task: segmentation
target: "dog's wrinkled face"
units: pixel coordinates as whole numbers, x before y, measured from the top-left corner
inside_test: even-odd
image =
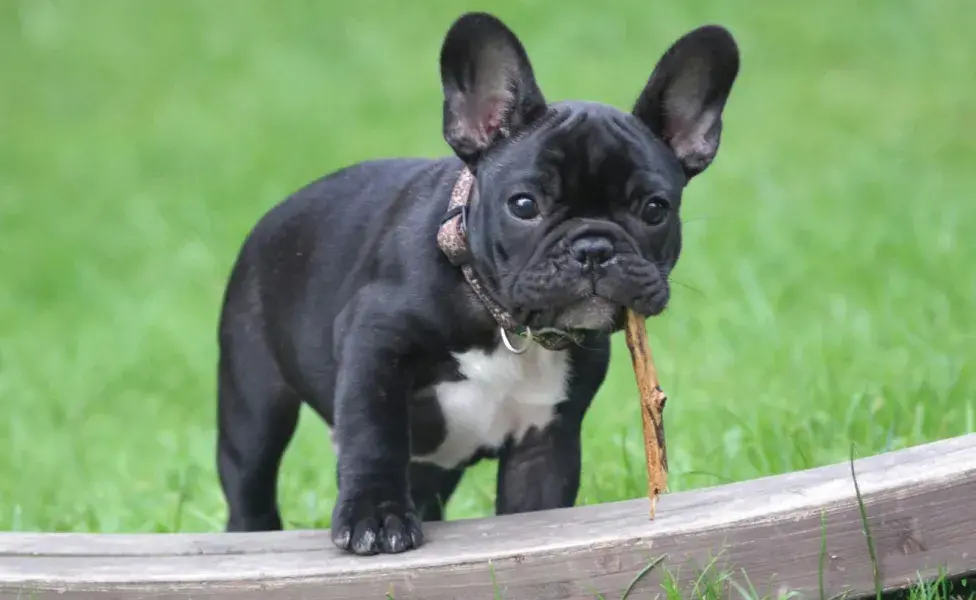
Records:
[[[729,32],[715,26],[699,28],[680,39],[661,57],[630,114],[606,105],[584,102],[547,103],[537,85],[525,51],[513,33],[494,17],[472,12],[458,19],[447,34],[440,58],[444,91],[444,136],[477,177],[467,222],[470,247],[475,266],[516,318],[534,328],[617,330],[622,327],[624,306],[650,317],[665,309],[670,296],[668,277],[679,256],[681,246],[680,201],[685,184],[709,165],[717,151],[721,129],[721,114],[738,71],[738,50]]]
[[[654,315],[663,310],[669,297],[667,277],[680,252],[679,202],[686,177],[672,153],[649,133],[634,116],[601,105],[569,103],[552,106],[538,125],[479,165],[477,195],[468,220],[472,251],[481,270],[494,279],[495,288],[516,316],[534,327],[585,328],[608,329],[619,316],[621,306],[631,306],[641,314]]]

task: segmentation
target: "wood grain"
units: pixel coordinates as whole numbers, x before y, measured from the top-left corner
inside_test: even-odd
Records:
[[[665,567],[684,585],[691,584],[711,561],[713,574],[728,570],[739,583],[773,595],[784,586],[818,598],[822,514],[825,520],[824,586],[826,595],[872,592],[873,575],[848,462],[835,465],[705,489],[662,495],[657,519],[648,520],[645,499],[526,514],[427,525],[429,542],[420,549],[395,556],[356,557],[341,554],[332,547],[327,531],[289,531],[260,534],[0,534],[0,594],[3,598],[64,599],[252,599],[293,600],[319,598],[359,600],[377,598],[436,600],[494,598],[493,575],[503,599],[518,600],[618,598],[645,565],[663,556],[663,562],[635,585],[629,599],[656,598]],[[888,589],[910,584],[920,575],[976,574],[976,433],[855,461],[855,467],[877,555],[880,579]]]
[[[646,330],[645,317],[628,308],[625,331],[625,338],[631,357],[641,408],[647,477],[647,494],[650,504],[650,518],[655,519],[658,496],[667,490],[667,476],[668,468],[663,413],[667,398],[660,385]]]

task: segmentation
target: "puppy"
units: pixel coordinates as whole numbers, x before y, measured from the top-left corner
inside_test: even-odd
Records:
[[[718,26],[699,27],[677,40],[658,61],[630,113],[589,101],[548,102],[537,84],[527,54],[516,35],[492,14],[467,13],[451,24],[439,53],[443,95],[443,136],[454,155],[438,159],[385,158],[347,166],[310,183],[267,212],[247,235],[228,279],[219,323],[218,462],[220,481],[229,508],[228,531],[274,530],[283,527],[275,495],[280,460],[296,428],[301,402],[305,402],[329,424],[337,457],[338,493],[332,515],[331,539],[338,548],[359,555],[402,552],[423,544],[423,521],[438,521],[465,468],[484,458],[498,459],[496,514],[573,506],[580,482],[580,423],[607,373],[611,334],[623,328],[626,306],[648,317],[662,313],[669,300],[669,277],[681,249],[680,203],[684,186],[712,162],[719,146],[723,111],[739,69],[739,49],[729,32]]]

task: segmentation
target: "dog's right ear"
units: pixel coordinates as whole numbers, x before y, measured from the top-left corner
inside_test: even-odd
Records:
[[[536,82],[529,59],[517,36],[497,18],[487,13],[473,12],[462,16],[453,23],[445,37],[440,54],[440,69],[444,96],[443,111],[443,136],[456,154],[471,167],[484,152],[500,141],[515,134],[545,112],[546,101]]]

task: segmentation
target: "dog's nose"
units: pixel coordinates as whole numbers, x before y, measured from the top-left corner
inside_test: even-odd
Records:
[[[587,269],[605,265],[614,257],[614,248],[612,243],[608,238],[601,236],[586,236],[573,241],[570,247],[570,253],[573,259]]]

